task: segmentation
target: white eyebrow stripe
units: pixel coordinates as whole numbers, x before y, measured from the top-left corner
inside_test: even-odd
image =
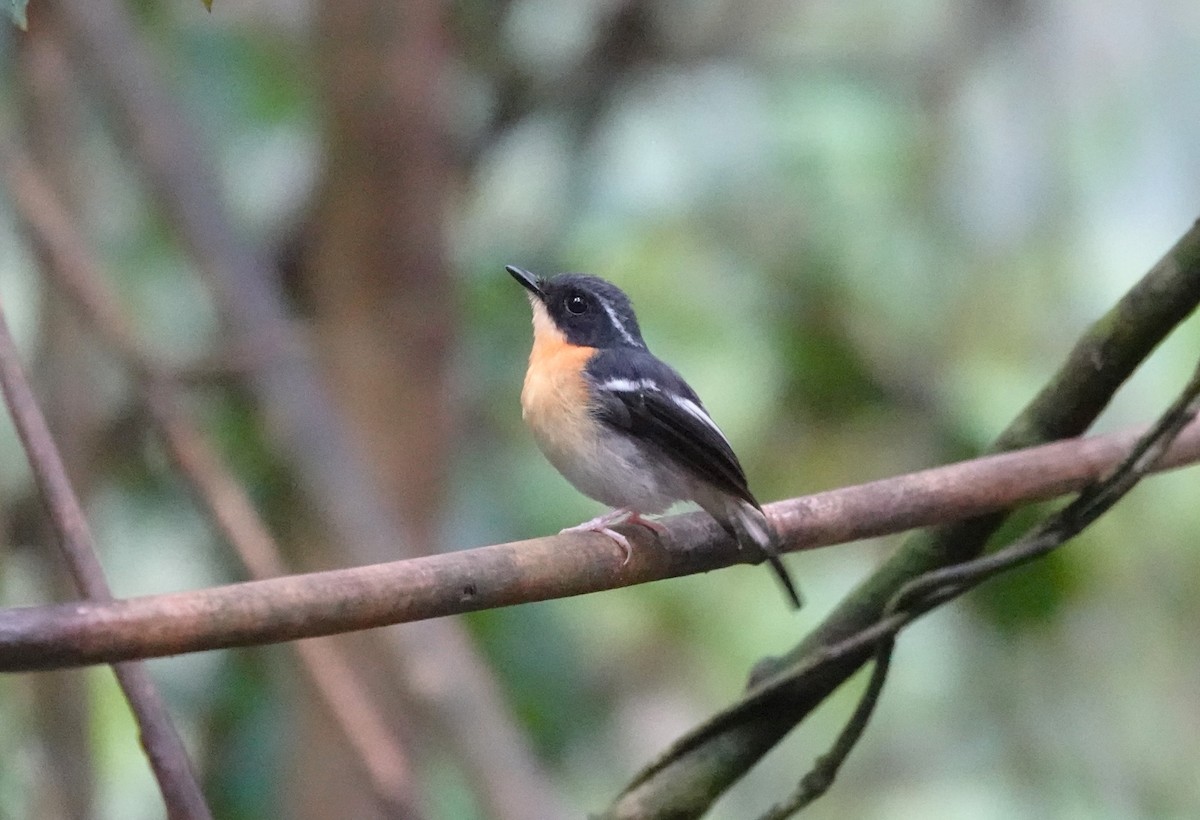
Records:
[[[644,349],[645,345],[632,336],[621,319],[606,299],[599,296],[599,301],[605,312],[624,340],[631,346]]]

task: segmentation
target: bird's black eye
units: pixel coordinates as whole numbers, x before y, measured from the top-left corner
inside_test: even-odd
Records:
[[[588,306],[587,300],[581,294],[573,294],[566,297],[564,304],[568,312],[574,315],[578,315],[582,314],[587,310]]]

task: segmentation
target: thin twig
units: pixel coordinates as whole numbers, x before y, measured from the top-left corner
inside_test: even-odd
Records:
[[[112,595],[96,553],[86,518],[67,477],[66,471],[42,413],[30,388],[0,306],[0,387],[49,514],[50,521],[67,565],[80,592],[91,601],[112,602]],[[114,672],[139,726],[140,738],[163,796],[169,817],[181,820],[204,820],[211,817],[181,739],[175,730],[164,702],[142,663],[128,662],[114,665]]]
[[[1181,431],[1194,419],[1200,406],[1200,365],[1185,388],[1154,425],[1135,443],[1126,457],[1105,479],[1084,489],[1069,505],[1046,519],[1030,533],[991,555],[945,569],[930,571],[904,586],[886,606],[881,621],[888,623],[887,632],[878,639],[871,679],[849,720],[831,750],[821,757],[789,798],[764,814],[759,820],[785,820],[826,793],[844,761],[860,739],[879,698],[887,675],[898,631],[924,613],[962,595],[997,574],[1046,555],[1082,532],[1133,488],[1154,466]],[[773,686],[789,685],[796,681],[783,679],[771,682]],[[804,671],[806,675],[820,674],[819,664]]]
[[[765,813],[759,820],[784,820],[806,807],[828,791],[846,758],[861,738],[878,702],[889,671],[895,645],[894,634],[881,638],[876,650],[869,682],[849,720],[828,752],[819,758],[811,770],[803,777],[797,790],[788,800]]]

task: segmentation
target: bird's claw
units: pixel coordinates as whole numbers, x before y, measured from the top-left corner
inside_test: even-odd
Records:
[[[630,523],[640,525],[659,535],[664,534],[668,529],[658,521],[646,518],[637,512],[625,509],[617,509],[581,524],[563,529],[560,533],[581,532],[596,532],[605,535],[619,546],[623,555],[622,566],[628,565],[632,555],[632,546],[628,538],[610,527],[617,523]]]

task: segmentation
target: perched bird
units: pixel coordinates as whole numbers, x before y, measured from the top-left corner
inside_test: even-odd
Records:
[[[610,527],[621,522],[637,523],[659,533],[666,528],[643,515],[660,513],[679,500],[693,501],[710,514],[742,546],[749,544],[764,552],[796,608],[802,601],[778,555],[777,537],[747,485],[744,472],[729,443],[704,408],[697,394],[676,371],[648,351],[628,296],[617,287],[595,276],[566,273],[543,279],[512,265],[505,268],[527,290],[533,312],[534,341],[521,396],[522,413],[544,455],[580,492],[616,509],[566,531],[602,532],[622,548],[628,561],[631,549],[627,538]]]

